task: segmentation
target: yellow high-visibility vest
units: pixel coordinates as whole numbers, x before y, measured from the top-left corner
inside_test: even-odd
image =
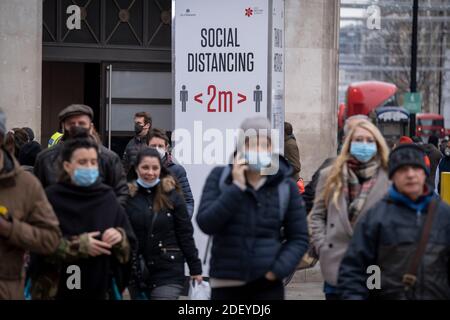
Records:
[[[448,204],[450,204],[450,173],[448,172],[442,172],[441,175],[441,184],[440,182],[441,188],[439,191],[440,191],[440,195],[443,201],[444,201]]]
[[[58,144],[60,141],[63,135],[63,134],[59,132],[55,132],[51,137],[48,142],[48,148],[50,148]]]

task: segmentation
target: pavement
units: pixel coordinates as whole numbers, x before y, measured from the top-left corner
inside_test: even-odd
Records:
[[[314,268],[309,269],[305,270],[297,271],[288,285],[286,286],[285,297],[286,300],[324,300],[325,298],[323,291],[323,281],[318,263]],[[129,300],[130,297],[127,289],[124,294],[124,300]],[[188,296],[181,296],[179,300],[188,300]]]
[[[285,300],[324,300],[325,298],[323,291],[323,281],[319,266],[318,264],[313,268],[305,270],[297,271],[294,276],[290,282],[286,287]]]

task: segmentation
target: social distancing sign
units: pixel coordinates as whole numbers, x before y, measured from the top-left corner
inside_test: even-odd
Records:
[[[175,158],[186,168],[197,209],[204,184],[209,173],[214,166],[229,163],[235,142],[229,132],[238,129],[245,118],[260,116],[267,117],[271,122],[273,128],[281,129],[281,133],[274,142],[277,147],[282,148],[283,139],[284,105],[284,0],[174,0],[172,4],[173,16],[173,80],[174,128],[173,141]],[[206,248],[206,240],[196,231],[196,239],[201,253]]]

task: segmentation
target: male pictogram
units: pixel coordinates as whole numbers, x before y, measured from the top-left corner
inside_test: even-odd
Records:
[[[255,101],[255,110],[256,112],[260,112],[260,105],[263,98],[262,90],[260,90],[260,86],[258,85],[257,84],[256,89],[254,92],[254,96],[253,101]]]
[[[185,85],[184,86],[183,84],[182,89],[180,92],[180,100],[182,104],[182,112],[186,112],[186,104],[188,100],[188,92]]]

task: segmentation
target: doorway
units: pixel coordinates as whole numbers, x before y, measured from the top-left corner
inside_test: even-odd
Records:
[[[99,129],[100,119],[101,76],[101,65],[98,63],[83,63],[43,61],[42,68],[42,84],[41,139],[41,143],[44,148],[47,147],[47,142],[54,133],[61,130],[58,119],[58,114],[66,107],[71,104],[85,104],[90,106],[94,112],[94,126]]]
[[[109,143],[109,139],[111,139],[111,150],[122,156],[127,144],[134,135],[134,115],[138,112],[148,112],[152,118],[152,128],[158,128],[166,130],[169,136],[173,128],[172,87],[172,76],[170,64],[153,63],[139,64],[111,63],[103,63],[102,66],[104,76],[103,87],[103,96],[100,113],[102,121],[100,124],[101,134],[104,145],[108,147]],[[111,130],[109,127],[109,110],[111,110]],[[111,90],[111,99],[109,99],[109,93]]]

